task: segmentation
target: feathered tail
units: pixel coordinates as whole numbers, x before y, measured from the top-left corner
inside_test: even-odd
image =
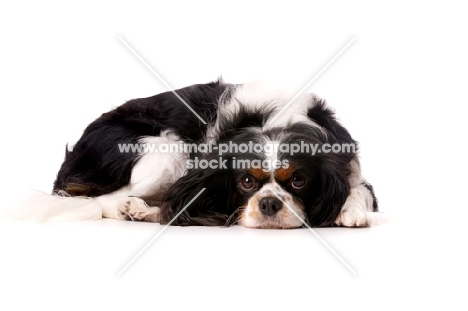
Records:
[[[38,191],[22,200],[4,215],[8,218],[20,220],[30,220],[39,222],[50,221],[72,221],[95,220],[102,218],[102,207],[94,199],[86,197],[72,197],[62,193],[51,195]]]

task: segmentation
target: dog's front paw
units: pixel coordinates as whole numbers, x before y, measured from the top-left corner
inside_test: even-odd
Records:
[[[344,206],[334,223],[334,224],[338,226],[349,227],[365,227],[370,226],[371,222],[370,223],[370,218],[361,206],[358,205],[354,206]]]
[[[118,207],[121,219],[132,220],[142,220],[151,213],[146,203],[142,199],[135,197],[128,197],[123,199],[119,202]]]

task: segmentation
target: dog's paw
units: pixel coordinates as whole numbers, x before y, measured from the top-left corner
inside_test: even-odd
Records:
[[[371,220],[370,218],[361,206],[357,205],[358,206],[344,206],[334,223],[334,224],[338,226],[349,227],[366,227],[371,225]]]
[[[156,214],[159,210],[159,208],[148,207],[144,200],[136,197],[128,197],[121,200],[118,205],[119,213],[121,219],[130,220],[142,220],[149,215]]]

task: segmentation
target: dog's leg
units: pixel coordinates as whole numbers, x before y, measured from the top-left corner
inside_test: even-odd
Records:
[[[374,212],[374,199],[372,194],[370,190],[363,184],[352,188],[349,195],[344,204],[339,214],[334,223],[335,225],[349,227],[363,227],[371,225],[372,217],[369,213]]]
[[[371,213],[378,211],[377,200],[374,194],[372,186],[363,179],[361,175],[359,160],[356,158],[351,161],[351,164],[352,173],[349,179],[350,185],[351,187],[350,192],[339,214],[334,223],[335,225],[347,227],[361,227],[370,226],[372,222],[372,217]]]
[[[143,220],[151,215],[152,222],[158,222],[159,207],[149,207],[142,198],[127,196],[124,195],[124,189],[110,194],[101,196],[95,199],[102,207],[102,216],[105,218],[110,218],[124,220]]]
[[[161,198],[171,185],[183,175],[186,169],[185,163],[189,156],[183,152],[177,153],[143,153],[138,160],[132,169],[130,183],[126,186],[116,191],[95,198],[98,203],[102,205],[103,213],[103,217],[108,218],[132,220],[142,220],[150,222],[159,222],[159,207],[149,207],[144,200],[146,198]],[[158,137],[150,137],[142,138],[140,142],[146,144],[180,144],[178,137],[168,131],[163,133]]]

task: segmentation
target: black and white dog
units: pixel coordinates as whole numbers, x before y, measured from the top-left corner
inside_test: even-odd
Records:
[[[367,226],[371,224],[372,212],[377,211],[377,202],[372,187],[361,175],[356,142],[336,119],[334,113],[323,100],[312,94],[301,95],[294,99],[294,94],[285,93],[258,83],[235,85],[218,81],[213,83],[192,85],[175,91],[178,96],[169,91],[152,97],[132,100],[103,115],[88,126],[80,139],[67,153],[54,185],[54,198],[92,205],[99,217],[159,222],[163,224],[219,226],[237,224],[253,228],[295,228],[307,224],[311,226]]]

